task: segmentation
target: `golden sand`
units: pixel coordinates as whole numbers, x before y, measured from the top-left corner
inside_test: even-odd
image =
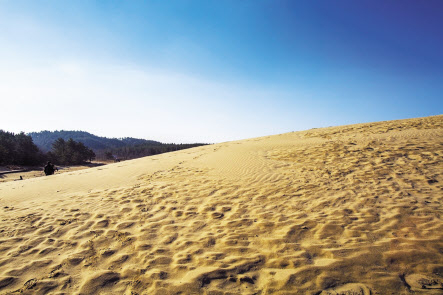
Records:
[[[27,169],[29,170],[21,171],[13,172],[13,171],[5,173],[4,172],[10,170],[5,167],[0,167],[0,183],[2,182],[17,181],[21,180],[20,178],[21,176],[22,180],[39,177],[44,177],[45,175],[44,170],[43,172],[43,167],[32,167]],[[86,169],[96,166],[101,166],[107,163],[101,163],[95,162],[91,164],[82,165],[64,166],[56,166],[57,170],[54,174],[59,174]]]
[[[201,147],[57,175],[0,184],[0,294],[22,293],[27,294],[325,294],[443,294],[443,116],[317,129]]]

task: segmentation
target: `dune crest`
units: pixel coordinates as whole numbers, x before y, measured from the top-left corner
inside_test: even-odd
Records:
[[[432,117],[324,128],[212,145],[53,176],[0,184],[0,294],[323,294],[443,294],[443,115]]]

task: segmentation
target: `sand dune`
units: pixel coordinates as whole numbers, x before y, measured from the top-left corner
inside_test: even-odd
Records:
[[[52,176],[0,184],[0,294],[307,294],[443,294],[443,116],[316,129],[201,147]]]

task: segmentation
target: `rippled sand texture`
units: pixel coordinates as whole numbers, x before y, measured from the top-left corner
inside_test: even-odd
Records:
[[[429,294],[443,294],[443,115],[425,118],[326,128],[213,145],[54,176],[0,184],[0,293],[51,294]]]

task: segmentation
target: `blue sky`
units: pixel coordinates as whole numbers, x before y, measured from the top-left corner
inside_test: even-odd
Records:
[[[0,128],[12,132],[50,130],[85,130],[101,136],[116,137],[129,136],[171,142],[219,142],[327,126],[435,115],[443,113],[443,3],[437,0],[419,1],[350,1],[36,1],[2,0],[0,4]]]

